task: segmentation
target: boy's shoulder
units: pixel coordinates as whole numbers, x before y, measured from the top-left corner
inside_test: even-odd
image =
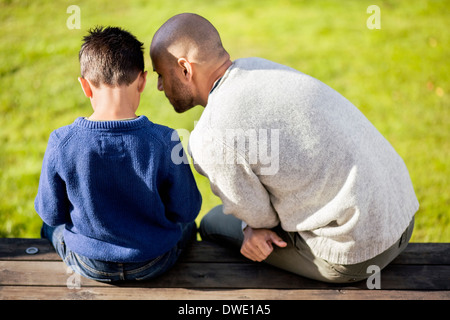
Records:
[[[164,136],[171,134],[171,133],[176,130],[174,129],[164,125],[153,122],[149,120],[149,121],[151,124],[151,129],[157,134]]]
[[[66,125],[56,129],[51,132],[49,140],[49,145],[51,145],[55,146],[59,145],[68,139],[73,133],[73,129],[74,123],[71,124],[67,125]]]
[[[171,141],[179,141],[179,137],[177,131],[174,129],[170,127],[160,124],[159,124],[149,121],[151,124],[150,128],[149,126],[150,133],[151,135],[165,145],[171,145]]]
[[[155,123],[151,121],[145,116],[141,116],[139,120],[140,125],[135,127],[135,129],[144,129],[144,132],[139,130],[142,133],[138,133],[142,139],[143,138],[147,139],[151,137],[151,140],[165,147],[170,147],[174,142],[179,142],[180,140],[177,131],[174,129],[164,125]],[[77,118],[74,122],[56,129],[50,134],[49,142],[49,146],[57,147],[61,147],[67,144],[72,137],[76,136],[78,131],[84,132],[84,126],[79,124],[86,120],[82,118]],[[102,130],[98,131],[103,133],[101,134],[106,136],[108,131],[115,135],[119,132],[122,134],[130,133],[135,130],[121,130],[114,132],[114,130]],[[94,137],[90,135],[92,139]]]

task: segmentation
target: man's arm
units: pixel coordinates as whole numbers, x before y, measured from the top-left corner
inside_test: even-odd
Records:
[[[240,252],[246,257],[254,261],[264,261],[273,250],[273,244],[283,248],[287,245],[276,233],[267,228],[275,227],[279,222],[278,216],[271,203],[269,194],[247,161],[237,152],[210,134],[211,139],[205,141],[198,137],[190,140],[190,151],[194,161],[194,166],[199,173],[207,177],[210,181],[212,191],[221,198],[223,205],[223,213],[231,214],[243,221],[244,239]],[[224,161],[229,159],[230,152],[235,161]]]
[[[262,184],[247,161],[237,152],[225,144],[220,138],[213,137],[213,139],[205,140],[198,136],[193,140],[191,135],[190,146],[190,150],[194,161],[194,165],[197,171],[208,178],[210,182],[211,188],[214,194],[221,198],[223,205],[223,212],[226,214],[232,214],[239,219],[246,222],[250,226],[254,228],[271,228],[276,226],[279,222],[278,216],[271,204],[269,193]],[[234,157],[234,161],[230,161],[230,155]]]

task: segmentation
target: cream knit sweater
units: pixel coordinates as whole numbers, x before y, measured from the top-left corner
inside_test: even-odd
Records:
[[[283,229],[289,232],[299,232],[316,256],[334,263],[353,264],[367,260],[381,253],[398,240],[419,207],[407,169],[403,161],[388,142],[355,106],[338,93],[320,81],[293,69],[259,58],[236,59],[210,94],[207,106],[190,137],[189,148],[197,171],[209,178],[213,192],[222,199],[225,214],[232,214],[254,228],[271,228],[280,223]]]

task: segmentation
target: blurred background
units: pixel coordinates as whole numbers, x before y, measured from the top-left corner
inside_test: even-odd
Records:
[[[138,114],[145,115],[151,120],[177,129],[192,130],[204,109],[198,106],[184,114],[176,114],[162,92],[156,90],[156,76],[152,71],[149,49],[153,34],[171,16],[184,12],[198,13],[212,22],[221,34],[223,43],[233,59],[252,56],[262,57],[295,68],[320,80],[338,91],[355,104],[391,143],[404,160],[409,170],[420,205],[412,242],[450,242],[450,25],[450,1],[413,1],[349,0],[345,1],[207,0],[173,0],[89,1],[0,0],[0,237],[39,237],[41,221],[34,209],[42,161],[50,132],[73,122],[77,117],[90,115],[92,111],[89,100],[84,96],[77,80],[79,74],[78,53],[82,39],[89,28],[98,25],[121,26],[134,34],[145,46],[145,63],[149,74],[147,86],[142,96]],[[193,171],[204,200],[198,222],[207,211],[221,202],[211,192],[208,180]],[[379,21],[374,21],[367,9],[371,4],[379,7]],[[379,22],[380,29],[369,29],[374,22]]]

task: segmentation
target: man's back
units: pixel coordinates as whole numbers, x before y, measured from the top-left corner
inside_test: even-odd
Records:
[[[402,160],[391,146],[356,107],[338,93],[319,81],[297,71],[263,59],[251,58],[236,60],[210,95],[207,106],[191,137],[190,146],[198,170],[209,177],[213,190],[222,198],[225,213],[232,213],[255,228],[271,228],[280,222],[285,231],[298,231],[317,255],[332,262],[353,264],[373,257],[393,244],[409,224],[418,206],[407,170]],[[208,156],[219,149],[236,152],[234,165],[224,160],[222,164],[212,164]],[[234,134],[245,135],[246,143],[242,144],[229,138]],[[252,145],[256,135],[257,146]]]

